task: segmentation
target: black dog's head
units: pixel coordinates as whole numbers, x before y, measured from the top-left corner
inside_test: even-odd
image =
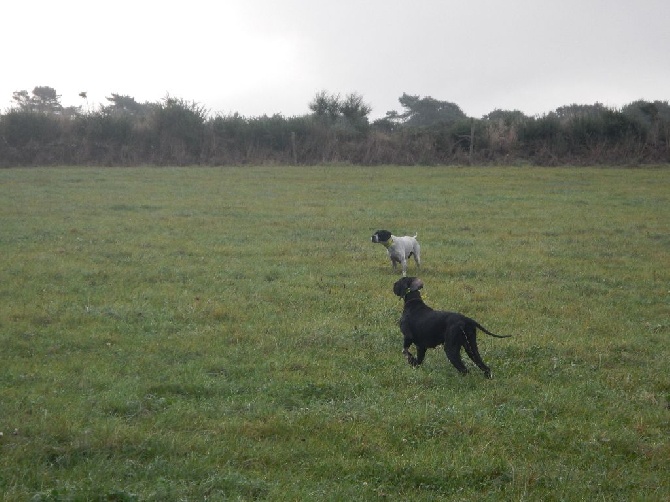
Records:
[[[402,298],[411,292],[418,291],[423,288],[424,284],[420,278],[414,277],[403,277],[394,283],[393,290],[394,294]]]
[[[372,235],[371,239],[373,243],[383,243],[389,241],[392,235],[390,231],[384,230],[378,230]]]

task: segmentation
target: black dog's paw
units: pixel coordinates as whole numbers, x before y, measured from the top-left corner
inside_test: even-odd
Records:
[[[411,353],[407,350],[403,350],[403,354],[406,358],[408,363],[413,367],[418,367],[419,363],[416,357]]]
[[[493,379],[492,371],[488,370],[484,372],[486,378],[489,379]]]

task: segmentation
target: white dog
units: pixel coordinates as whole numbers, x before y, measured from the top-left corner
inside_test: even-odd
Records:
[[[394,270],[396,270],[397,263],[400,263],[402,267],[402,275],[406,277],[407,265],[407,261],[410,256],[413,256],[418,270],[420,267],[420,245],[415,236],[405,236],[399,237],[392,235],[388,230],[378,230],[372,235],[371,239],[373,243],[382,243],[386,248]]]

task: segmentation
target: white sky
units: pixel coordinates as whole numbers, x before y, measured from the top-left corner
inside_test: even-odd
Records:
[[[0,110],[4,112],[12,104],[12,92],[50,85],[61,95],[61,104],[95,107],[113,93],[133,96],[138,102],[162,100],[166,95],[196,102],[215,113],[239,113],[247,117],[280,113],[286,116],[309,114],[308,104],[319,90],[345,95],[357,91],[372,108],[371,118],[383,117],[388,110],[401,110],[398,100],[403,92],[457,103],[468,116],[480,117],[495,109],[520,110],[528,115],[543,114],[564,105],[601,103],[616,108],[637,100],[670,100],[670,0],[343,0],[324,2],[316,0],[250,0],[130,1],[36,0],[3,2],[0,11]],[[88,93],[88,104],[77,95],[84,90]]]

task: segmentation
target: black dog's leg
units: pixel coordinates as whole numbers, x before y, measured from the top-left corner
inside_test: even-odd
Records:
[[[468,369],[463,362],[460,355],[461,349],[462,333],[458,333],[456,329],[451,329],[448,333],[444,345],[444,350],[447,358],[451,363],[460,373],[464,375],[468,373]]]
[[[476,328],[469,326],[463,330],[464,342],[464,348],[469,357],[485,374],[486,378],[491,379],[492,375],[490,368],[484,363],[478,351],[478,348],[476,340]]]
[[[415,356],[410,352],[408,348],[404,348],[403,350],[403,354],[406,358],[408,363],[412,366],[415,367],[419,364]]]
[[[417,365],[423,364],[422,363],[426,354],[427,348],[422,346],[417,346]]]
[[[409,351],[409,345],[403,349],[403,354],[406,358],[408,362],[411,366],[416,367],[420,365],[423,361],[425,357],[426,351],[426,347],[417,346],[417,358]]]
[[[411,366],[416,367],[419,363],[412,353],[409,350],[413,342],[413,338],[407,327],[402,325],[402,319],[401,321],[401,332],[402,330],[404,335],[403,350],[403,355],[406,357],[407,361]]]

